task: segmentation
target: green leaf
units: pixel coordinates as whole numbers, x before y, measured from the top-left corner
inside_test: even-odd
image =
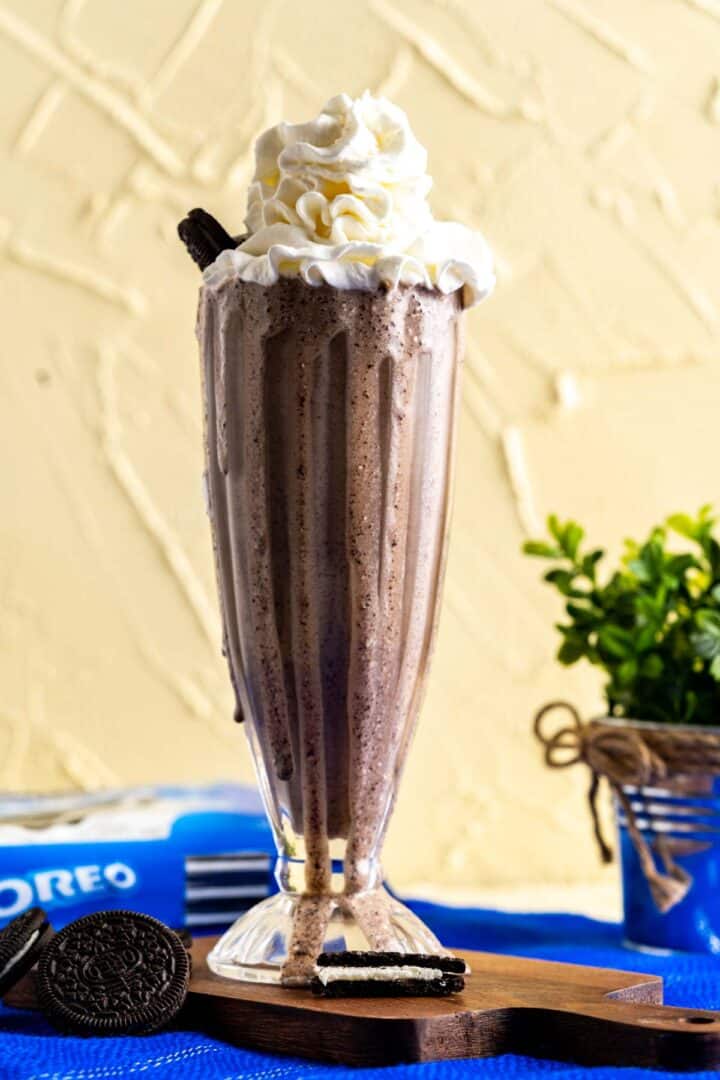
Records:
[[[583,557],[581,564],[582,573],[587,577],[594,581],[597,564],[603,557],[605,553],[603,549],[595,549]]]
[[[574,587],[575,575],[573,572],[560,569],[555,569],[547,572],[544,576],[544,580],[549,583],[554,585],[562,595],[569,596],[574,596],[581,595]]]
[[[562,550],[542,541],[529,540],[525,542],[522,546],[523,553],[530,556],[554,559],[562,558]]]
[[[697,517],[697,537],[701,542],[711,536],[716,520],[711,504],[706,504],[699,509]]]
[[[698,701],[697,694],[691,690],[686,693],[685,698],[683,714],[683,721],[687,723],[691,722],[697,709]]]
[[[689,568],[698,568],[698,563],[695,557],[690,554],[680,554],[668,558],[665,563],[664,571],[665,577],[681,578]]]
[[[626,565],[629,560],[637,556],[640,546],[636,541],[626,537],[623,542],[623,555],[622,560]]]
[[[708,536],[703,543],[703,549],[709,563],[711,577],[714,579],[720,574],[720,545],[714,537]]]
[[[668,527],[678,534],[690,539],[695,539],[697,534],[697,527],[696,523],[688,514],[678,513],[669,516],[666,520]]]
[[[659,591],[658,594],[652,593],[638,593],[635,600],[635,610],[637,615],[640,620],[651,621],[655,623],[662,621],[665,606],[664,601],[664,593]]]
[[[628,562],[628,568],[641,582],[648,583],[658,582],[663,573],[664,561],[663,534],[654,529],[652,536],[639,550],[636,557]]]
[[[633,638],[626,630],[611,624],[599,628],[598,641],[601,648],[611,656],[620,659],[630,658],[633,652]]]
[[[695,620],[696,631],[689,635],[690,641],[697,655],[706,660],[711,660],[720,655],[720,613],[706,608],[695,612]]]
[[[618,666],[616,673],[616,678],[620,685],[628,685],[635,679],[638,673],[638,662],[634,659],[628,659]]]
[[[568,601],[565,609],[567,613],[578,627],[584,628],[595,626],[604,618],[604,614],[602,610],[588,603],[582,604],[571,601]]]
[[[561,544],[564,531],[564,528],[555,514],[550,514],[547,519],[547,526],[551,535]]]
[[[657,636],[657,630],[654,624],[650,624],[642,629],[635,641],[636,650],[641,653],[645,651],[655,644]]]
[[[626,563],[629,571],[641,582],[648,582],[650,579],[650,575],[643,559],[639,558],[634,558]]]
[[[569,638],[564,641],[557,652],[557,658],[562,665],[569,666],[573,664],[585,655],[585,649],[583,641],[578,639]]]
[[[562,543],[563,549],[570,558],[575,561],[579,546],[584,536],[584,530],[575,522],[571,521],[567,523],[563,534]]]
[[[653,679],[658,679],[662,674],[664,667],[663,659],[657,653],[651,653],[644,656],[639,666],[639,672],[644,678]]]
[[[720,682],[720,653],[712,659],[709,669],[710,676],[717,682]]]
[[[720,640],[720,613],[710,609],[700,609],[695,614],[695,623],[700,631],[710,633],[716,635]]]

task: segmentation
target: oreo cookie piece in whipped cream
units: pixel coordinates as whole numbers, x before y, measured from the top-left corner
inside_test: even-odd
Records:
[[[397,952],[348,951],[322,954],[316,959],[316,971],[311,983],[313,994],[328,997],[446,996],[464,990],[464,974],[468,970],[464,961],[451,955],[405,954]]]
[[[39,907],[33,907],[15,918],[0,932],[0,997],[4,997],[12,988],[34,965],[53,933],[45,911]]]
[[[213,263],[221,252],[236,247],[237,242],[211,214],[200,208],[195,208],[178,224],[178,233],[194,262],[203,270]]]

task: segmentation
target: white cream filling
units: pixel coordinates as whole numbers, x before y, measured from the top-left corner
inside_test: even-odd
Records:
[[[383,981],[403,981],[409,979],[421,980],[429,982],[443,977],[445,973],[440,969],[415,966],[389,966],[367,967],[339,966],[319,966],[317,970],[317,976],[324,986],[340,980]]]
[[[5,965],[0,972],[0,979],[24,957],[38,938],[41,930],[35,930],[30,936],[28,940],[25,944]]]

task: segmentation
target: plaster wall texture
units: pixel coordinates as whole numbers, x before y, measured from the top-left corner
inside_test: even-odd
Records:
[[[528,731],[533,709],[552,696],[571,696],[586,712],[601,708],[600,686],[593,672],[562,671],[553,663],[555,602],[538,584],[538,566],[519,557],[519,546],[551,510],[576,517],[611,549],[667,512],[716,500],[720,378],[720,9],[715,0],[509,0],[502,4],[454,0],[153,0],[0,0],[0,301],[2,305],[0,591],[0,787],[20,789],[252,775],[243,735],[232,723],[201,485],[201,415],[194,324],[198,275],[176,242],[175,223],[190,206],[206,205],[231,229],[240,231],[255,136],[272,122],[310,118],[338,90],[384,92],[405,108],[430,155],[434,211],[483,229],[498,256],[497,295],[470,314],[453,532],[444,607],[430,686],[387,847],[386,865],[397,884],[440,880],[455,886],[594,880],[600,875],[583,806],[584,776],[545,773]]]

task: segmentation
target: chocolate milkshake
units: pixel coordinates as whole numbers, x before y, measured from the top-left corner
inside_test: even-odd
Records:
[[[279,879],[285,891],[245,916],[210,954],[213,970],[236,977],[304,982],[322,948],[355,947],[425,951],[440,948],[431,933],[381,887],[378,856],[419,705],[436,626],[446,546],[455,413],[461,357],[463,307],[488,291],[493,280],[487,250],[479,238],[461,227],[432,221],[426,201],[425,155],[399,109],[366,95],[354,102],[342,94],[311,125],[279,125],[260,138],[247,218],[250,236],[207,268],[200,301],[199,334],[203,365],[207,486],[228,663],[280,852]]]

